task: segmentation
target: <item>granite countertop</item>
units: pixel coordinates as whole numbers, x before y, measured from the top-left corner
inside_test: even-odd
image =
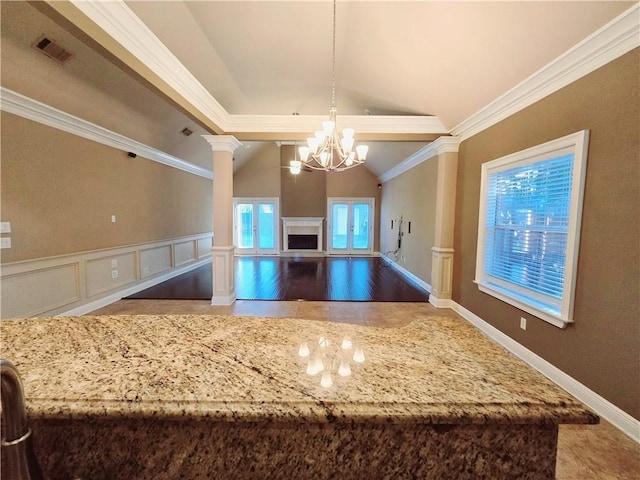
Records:
[[[85,416],[113,416],[211,419],[222,421],[279,422],[414,422],[448,424],[471,423],[597,423],[598,417],[553,383],[490,341],[464,320],[432,316],[399,328],[378,328],[306,320],[250,317],[175,315],[67,317],[1,321],[2,357],[13,362],[22,375],[30,418],[81,418]],[[324,364],[332,364],[331,387],[321,386],[322,373],[307,374],[308,361],[324,350]],[[337,374],[341,358],[348,360],[351,375],[344,377]],[[306,359],[299,355],[300,347],[305,341],[312,352]],[[357,347],[362,349],[364,360],[361,364],[352,360]],[[345,350],[340,346],[346,336],[353,346]],[[321,336],[329,341],[324,349],[318,345]]]

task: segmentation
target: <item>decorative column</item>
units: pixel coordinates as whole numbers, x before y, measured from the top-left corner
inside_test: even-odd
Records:
[[[434,245],[431,250],[432,258],[431,287],[429,302],[437,307],[447,307],[451,306],[454,249],[453,249],[457,169],[459,138],[453,137],[441,137],[434,143],[441,142],[435,147],[438,153],[435,231]]]
[[[212,278],[213,282],[212,305],[232,305],[236,299],[234,280],[234,252],[235,248],[233,244],[233,151],[242,144],[234,137],[227,135],[205,135],[203,136],[210,144],[213,151],[213,236],[212,259]]]

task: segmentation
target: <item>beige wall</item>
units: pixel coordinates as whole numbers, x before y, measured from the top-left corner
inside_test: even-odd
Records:
[[[287,168],[280,169],[281,175],[281,216],[286,217],[326,217],[326,197],[327,173],[320,171],[316,171],[310,172],[304,171],[297,175],[292,175]],[[289,161],[294,159],[294,146],[281,146],[281,166],[289,166]]]
[[[381,203],[381,221],[380,240],[382,253],[393,252],[396,248],[398,237],[398,226],[401,216],[403,221],[402,229],[404,233],[402,240],[401,250],[398,254],[397,263],[427,283],[431,283],[432,254],[431,249],[434,245],[438,159],[436,156],[383,184]],[[408,221],[411,221],[411,234],[408,233]],[[391,219],[394,224],[391,230]]]
[[[275,142],[267,142],[261,150],[255,154],[254,158],[234,173],[233,182],[233,193],[234,197],[280,197],[280,192],[281,188],[280,149]]]
[[[127,69],[113,63],[95,42],[89,40],[73,26],[67,22],[57,23],[60,19],[45,2],[1,1],[0,5],[2,24],[0,34],[2,42],[0,67],[2,86],[75,116],[210,170],[211,166],[211,148],[200,136],[207,132],[190,118]],[[63,65],[49,58],[30,46],[44,33],[72,52],[73,56]],[[187,126],[195,133],[186,138],[180,131]],[[52,15],[54,21],[42,12]]]
[[[639,121],[640,117],[639,64],[640,50],[636,49],[507,119],[463,142],[459,154],[455,225],[454,300],[636,418],[640,420],[640,324],[640,162]],[[473,282],[476,257],[478,206],[481,165],[485,162],[583,129],[590,129],[590,138],[576,290],[575,323],[562,330],[481,292]],[[519,328],[520,315],[529,318],[526,332]]]
[[[142,158],[129,158],[126,153],[2,111],[1,151],[2,159],[0,170],[2,186],[1,193],[2,221],[11,222],[12,248],[1,250],[3,263],[153,241],[212,231],[212,181]],[[116,215],[116,223],[111,222],[111,215]]]

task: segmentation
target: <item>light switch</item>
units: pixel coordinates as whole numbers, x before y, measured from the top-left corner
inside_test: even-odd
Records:
[[[11,226],[10,222],[0,222],[0,233],[11,233]]]
[[[118,278],[118,270],[114,270],[110,273],[112,274],[112,279],[114,279]]]
[[[111,221],[112,223],[116,223],[116,215],[112,215],[111,217]]]
[[[4,237],[0,238],[0,248],[2,249],[6,249],[11,248],[11,238],[9,237]]]
[[[111,262],[111,268],[117,268],[118,266],[118,260],[116,259],[112,259]]]

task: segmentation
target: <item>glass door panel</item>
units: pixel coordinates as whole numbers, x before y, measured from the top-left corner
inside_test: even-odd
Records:
[[[348,250],[349,218],[349,204],[345,203],[333,203],[331,213],[331,225],[332,229],[330,250]]]
[[[275,236],[276,224],[277,219],[275,219],[275,205],[272,203],[259,203],[258,206],[258,253],[269,250],[270,251],[274,250],[276,246]]]
[[[343,198],[328,198],[329,230],[328,235],[329,241],[328,252],[336,254],[348,254],[352,253],[369,254],[373,253],[373,224],[374,198],[351,199]]]
[[[254,248],[253,205],[251,204],[238,204],[236,210],[237,245],[237,249],[250,249]]]
[[[234,242],[237,254],[256,255],[278,254],[278,239],[279,203],[277,198],[239,198],[234,200]]]
[[[370,231],[369,227],[370,205],[367,203],[353,203],[353,219],[352,223],[353,227],[352,246],[353,250],[370,250]]]

